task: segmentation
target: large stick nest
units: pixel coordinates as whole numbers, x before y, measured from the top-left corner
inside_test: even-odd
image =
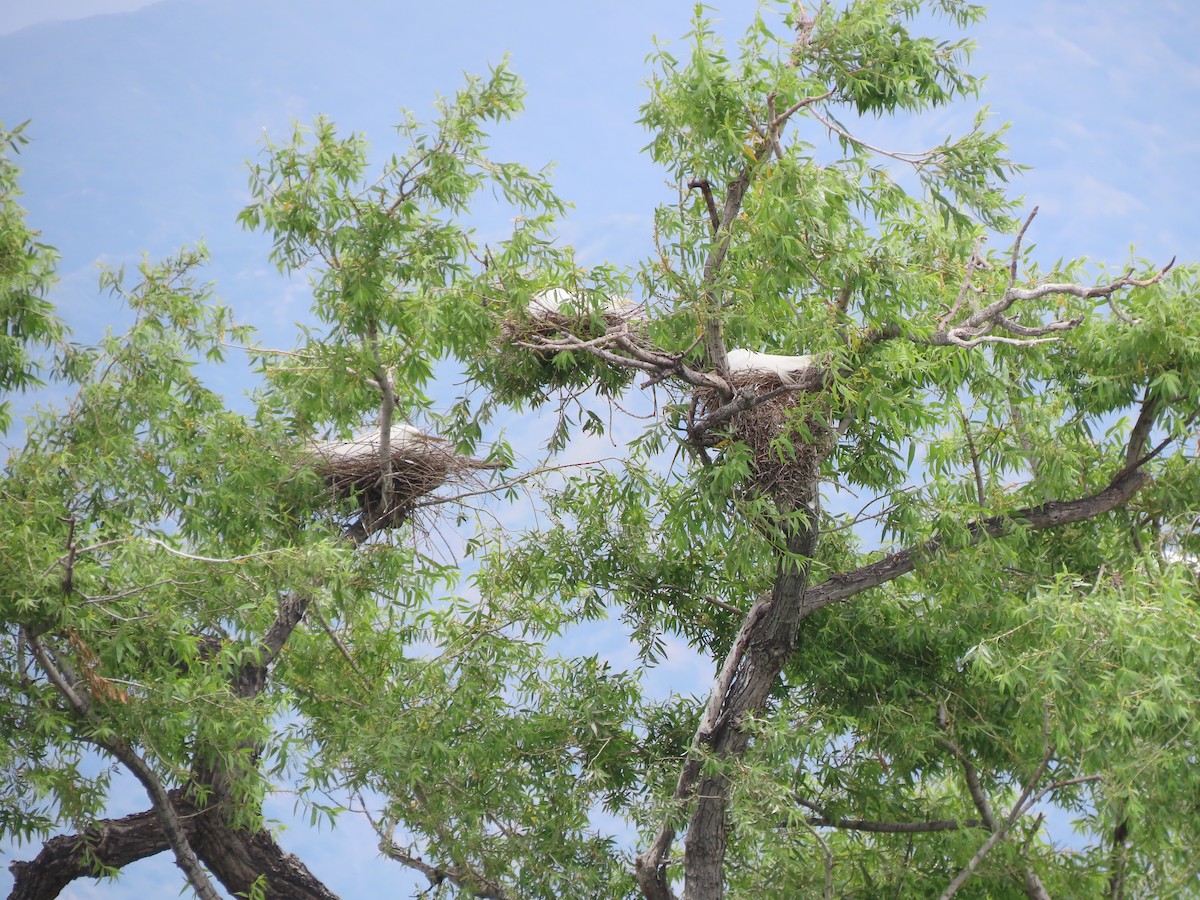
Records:
[[[582,341],[601,340],[607,335],[638,327],[645,319],[644,309],[623,297],[602,297],[599,306],[590,306],[564,289],[554,289],[536,294],[524,308],[500,322],[500,340],[495,354],[479,362],[486,381],[502,401],[522,399],[557,390],[575,391],[595,387],[601,395],[614,395],[626,388],[635,376],[632,370],[610,365],[580,348],[562,347],[564,335]]]
[[[784,393],[734,414],[723,428],[726,437],[745,443],[751,451],[751,485],[757,491],[772,498],[782,506],[793,510],[809,502],[815,494],[820,464],[833,446],[833,433],[812,400],[812,394],[802,389]],[[733,371],[730,377],[734,389],[761,396],[779,388],[784,383],[779,374],[761,370]],[[723,404],[718,394],[707,388],[695,392],[697,411],[702,418]]]
[[[645,320],[645,311],[626,297],[603,297],[598,308],[593,309],[575,295],[560,287],[537,293],[527,304],[525,317],[506,319],[502,325],[502,336],[509,341],[528,341],[533,338],[555,339],[565,333],[584,339],[595,339],[613,329],[627,327],[630,323]]]
[[[448,482],[460,481],[479,470],[499,468],[499,464],[482,461],[457,454],[447,441],[424,433],[410,426],[400,424],[391,428],[386,456],[381,451],[381,431],[377,428],[361,433],[348,440],[328,441],[314,444],[309,451],[310,460],[336,498],[356,500],[364,514],[372,519],[385,515],[404,518],[419,498],[432,492]],[[390,502],[385,510],[385,485],[390,485]]]

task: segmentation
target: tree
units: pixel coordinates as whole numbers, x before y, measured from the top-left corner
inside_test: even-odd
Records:
[[[868,116],[911,114],[975,94],[962,43],[918,35],[924,12],[967,28],[981,11],[957,0],[859,0],[841,7],[766,9],[731,56],[698,10],[686,57],[661,49],[642,120],[680,198],[656,211],[653,249],[638,271],[580,267],[552,231],[562,207],[545,175],[487,157],[485,127],[519,110],[521,86],[504,65],[465,85],[429,127],[405,120],[406,147],[371,175],[365,141],[322,120],[267,150],[240,221],[272,235],[276,264],[311,275],[314,320],[292,352],[251,351],[262,381],[250,413],[235,411],[201,377],[249,336],[197,278],[201,249],[103,281],[135,314],[128,330],[91,347],[68,344],[40,304],[37,329],[11,330],[15,373],[31,373],[27,345],[52,344],[67,406],[42,413],[6,467],[3,486],[3,828],[26,839],[72,826],[14,869],[14,898],[53,897],[70,881],[169,850],[196,894],[289,897],[333,896],[263,825],[264,792],[287,782],[322,816],[347,806],[372,818],[384,855],[427,876],[434,891],[467,896],[921,896],[1186,895],[1195,891],[1197,710],[1196,422],[1200,391],[1194,269],[1141,264],[1111,276],[1072,261],[1041,269],[1025,240],[1036,221],[1003,191],[1016,166],[982,116],[966,135],[919,154],[881,151],[858,135]],[[516,457],[491,426],[511,408],[556,410],[552,454],[654,391],[654,413],[619,463],[491,475]],[[636,672],[554,651],[556,638],[614,614],[627,621],[647,668],[661,659],[664,635],[681,636],[714,660],[711,694],[651,700]],[[148,811],[104,820],[106,778],[80,771],[87,752],[128,769],[147,789]],[[543,525],[513,531],[474,515],[469,498],[535,487]],[[485,187],[518,217],[507,240],[481,247],[465,223]],[[1069,811],[1086,825],[1085,850],[1058,850],[1043,828],[1047,804]],[[459,526],[465,566],[438,561],[415,537]],[[45,272],[46,252],[25,238],[14,243],[24,272]],[[632,825],[635,838],[604,831],[603,813]],[[5,227],[24,228],[19,210],[5,202]]]

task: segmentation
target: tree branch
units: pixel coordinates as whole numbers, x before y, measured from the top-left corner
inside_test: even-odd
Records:
[[[137,861],[170,849],[159,818],[153,809],[120,818],[97,822],[80,834],[56,836],[46,841],[37,857],[31,861],[14,861],[8,865],[14,880],[9,900],[53,900],[73,879],[95,875],[95,866],[118,869]],[[186,816],[180,816],[186,834],[191,827]],[[172,792],[172,801],[177,803],[180,798],[178,792]]]
[[[1129,825],[1128,820],[1124,816],[1113,831],[1112,842],[1109,857],[1109,877],[1108,896],[1109,900],[1123,900],[1126,870],[1128,865],[1128,839]]]
[[[796,803],[816,813],[806,819],[807,824],[814,827],[827,827],[842,830],[851,830],[871,833],[902,834],[925,833],[977,828],[984,824],[981,820],[972,819],[958,820],[939,820],[908,822],[887,822],[831,817],[823,806],[796,796]]]
[[[1137,419],[1131,430],[1127,445],[1125,464],[1126,468],[1132,468],[1143,463],[1139,462],[1142,458],[1147,443],[1157,414],[1161,405],[1161,400],[1159,396],[1151,393],[1147,388]]]
[[[948,713],[944,703],[939,703],[938,710],[937,725],[948,735],[940,741],[959,761],[962,766],[969,793],[985,827],[994,834],[1000,827],[995,819],[992,807],[980,780],[978,771],[969,757],[949,736],[951,729]],[[1025,891],[1030,900],[1049,900],[1048,895],[1040,879],[1030,865],[1026,864],[1023,869],[1023,876]]]
[[[387,857],[422,874],[429,881],[431,888],[436,889],[447,882],[481,900],[508,900],[511,896],[500,884],[473,874],[464,874],[451,869],[430,865],[418,857],[406,851],[390,838],[381,834],[379,846],[380,851]]]
[[[1002,824],[993,822],[991,827],[992,833],[941,895],[940,900],[950,900],[966,882],[993,847],[1006,837],[1020,818],[1047,793],[1065,782],[1052,784],[1034,794],[1053,756],[1054,745],[1049,741],[1049,720],[1046,716],[1046,744],[1042,760],[1033,774],[1026,783],[1020,795]],[[1025,878],[1027,892],[1033,900],[1037,900],[1046,893],[1040,881],[1030,868],[1026,867]]]
[[[171,799],[157,776],[146,762],[124,742],[110,738],[105,740],[89,733],[82,738],[108,753],[122,763],[137,779],[149,795],[154,813],[164,834],[166,842],[174,853],[176,864],[183,872],[189,884],[202,900],[221,900],[204,871],[187,837]],[[76,692],[75,685],[69,684],[55,665],[38,637],[25,628],[25,639],[46,675],[70,705],[77,715],[92,724],[97,724],[90,700]]]
[[[1146,483],[1146,477],[1139,467],[1122,473],[1104,489],[1093,495],[1070,501],[1053,501],[976,521],[967,527],[967,546],[974,545],[989,537],[999,537],[1017,525],[1036,530],[1058,527],[1093,518],[1125,505]],[[866,590],[883,585],[914,570],[920,560],[942,551],[946,545],[946,539],[938,535],[914,547],[892,553],[875,562],[848,573],[835,574],[825,581],[808,589],[804,598],[802,616],[806,617],[827,605],[845,600]]]
[[[721,219],[716,207],[709,181],[706,179],[695,179],[688,182],[687,188],[701,190],[709,216],[713,236],[715,237],[719,230],[721,223]]]

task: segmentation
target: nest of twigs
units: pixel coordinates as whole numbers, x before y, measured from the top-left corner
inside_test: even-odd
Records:
[[[356,501],[366,521],[397,524],[410,514],[418,500],[450,482],[463,480],[479,470],[500,468],[500,463],[486,462],[457,454],[448,442],[405,425],[396,425],[391,430],[387,457],[381,453],[381,434],[377,428],[360,434],[349,440],[321,442],[312,446],[308,455],[335,499]]]
[[[502,321],[496,353],[479,364],[486,381],[501,401],[524,399],[557,390],[579,390],[594,386],[602,395],[615,395],[627,387],[636,374],[632,370],[613,366],[582,349],[565,349],[561,344],[565,335],[586,342],[601,339],[607,334],[630,329],[645,318],[641,308],[615,299],[607,308],[590,310],[579,305],[577,299],[563,291],[555,291],[549,300],[540,295],[525,310]]]
[[[833,433],[813,405],[809,392],[800,390],[785,392],[734,414],[725,425],[723,431],[727,437],[744,443],[751,450],[751,486],[757,492],[774,499],[781,507],[794,510],[809,502],[815,494],[820,464],[832,447]],[[782,387],[781,377],[775,373],[756,371],[731,373],[732,385],[738,390],[761,396]],[[700,389],[695,396],[697,412],[702,417],[716,410],[722,403],[715,391]]]
[[[536,343],[537,338],[552,340],[564,334],[572,334],[584,340],[591,340],[601,337],[610,330],[625,327],[632,321],[636,321],[637,317],[626,311],[608,311],[589,313],[585,312],[569,315],[560,311],[539,311],[535,314],[522,319],[511,318],[504,321],[501,326],[502,339],[509,343],[523,342]]]

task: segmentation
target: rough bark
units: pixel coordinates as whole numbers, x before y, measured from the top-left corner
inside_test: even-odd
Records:
[[[805,520],[794,524],[787,540],[787,552],[781,557],[770,597],[750,626],[743,658],[725,696],[716,726],[704,740],[706,750],[719,761],[742,756],[750,739],[741,726],[747,714],[762,709],[794,646],[802,615],[802,604],[808,579],[809,563],[817,542],[817,514],[814,484],[812,501]],[[721,770],[701,776],[697,789],[697,800],[685,840],[685,895],[689,898],[718,898],[722,897],[729,787],[728,776]]]
[[[57,896],[73,879],[95,875],[95,864],[106,867],[119,868],[168,850],[169,846],[155,811],[150,810],[121,818],[99,822],[80,834],[59,836],[46,841],[37,857],[31,861],[14,861],[8,866],[14,877],[14,884],[8,900],[48,900]],[[185,832],[190,830],[190,820],[185,818]]]
[[[248,895],[260,876],[264,877],[264,896],[273,900],[336,900],[335,896],[294,856],[281,849],[267,830],[237,831],[225,824],[224,811],[217,806],[199,809],[183,789],[174,789],[169,795],[189,842],[204,865],[230,894]],[[46,842],[35,860],[9,864],[15,882],[8,900],[52,900],[74,879],[96,876],[97,866],[116,869],[171,849],[155,811],[150,810],[120,818],[100,821],[79,834],[58,836]]]
[[[193,840],[198,855],[211,872],[232,895],[249,896],[252,888],[258,883],[266,900],[337,900],[337,896],[312,874],[298,857],[282,849],[268,830],[262,829],[251,832],[234,830],[226,824],[223,808],[210,808],[203,814]]]

